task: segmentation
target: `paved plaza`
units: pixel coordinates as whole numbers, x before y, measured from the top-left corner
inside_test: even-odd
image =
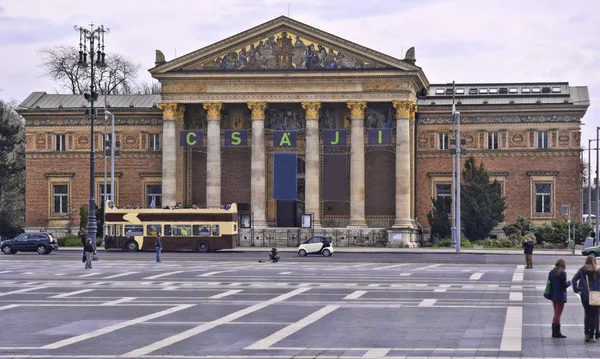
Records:
[[[600,356],[600,343],[583,342],[583,311],[577,295],[569,290],[569,300],[562,318],[564,339],[551,339],[552,304],[542,297],[546,276],[553,258],[547,258],[532,271],[519,264],[463,264],[437,263],[429,257],[424,263],[390,262],[335,262],[322,257],[271,264],[248,259],[203,261],[196,253],[190,253],[155,263],[147,256],[115,261],[105,258],[95,262],[92,270],[85,271],[78,257],[5,256],[0,259],[0,339],[0,358],[368,358],[461,357],[590,358]],[[584,258],[568,258],[570,277]]]

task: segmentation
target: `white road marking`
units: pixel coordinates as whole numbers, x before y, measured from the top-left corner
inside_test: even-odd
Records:
[[[166,338],[141,348],[132,351],[122,355],[121,357],[139,357],[150,353],[165,347],[184,340],[223,324],[231,322],[243,316],[265,308],[275,303],[280,302],[310,290],[310,288],[300,288],[292,291],[266,301],[256,304],[244,309],[235,312],[215,320],[195,327],[175,335]]]
[[[143,278],[144,279],[146,280],[155,279],[171,275],[182,273],[184,273],[184,271],[173,271],[175,272],[170,272],[158,274],[156,275]]]
[[[406,263],[402,263],[404,264],[399,264],[387,266],[375,268],[371,269],[373,270],[378,270],[389,269],[404,266],[408,264]]]
[[[474,273],[470,276],[469,280],[478,280],[482,277],[484,273],[478,272],[480,273]]]
[[[413,273],[401,273],[400,276],[409,276]]]
[[[279,273],[279,275],[288,275],[292,273],[290,272],[283,272]]]
[[[95,289],[82,289],[84,290],[80,290],[72,292],[65,293],[49,297],[50,298],[64,298],[69,297],[75,295],[81,294],[93,291]]]
[[[5,274],[13,272],[14,271],[8,270],[6,271],[1,271],[0,274]]]
[[[510,292],[509,295],[509,301],[523,301],[523,293],[521,292]]]
[[[349,294],[342,299],[349,300],[356,299],[367,293],[367,291],[359,290],[358,291],[354,291],[354,292]]]
[[[447,284],[440,284],[437,289],[434,290],[434,292],[446,292],[449,287],[450,289],[451,285]]]
[[[430,307],[434,305],[437,301],[437,299],[423,299],[418,305],[418,307]]]
[[[94,272],[86,274],[82,275],[77,276],[81,278],[95,276],[102,274],[101,272]]]
[[[21,289],[8,292],[0,293],[0,297],[2,296],[6,296],[16,294],[18,294],[35,290],[41,289],[45,289],[48,287],[43,286],[41,287],[36,287]]]
[[[20,305],[18,304],[10,304],[8,305],[2,306],[0,307],[0,311],[6,310],[18,307],[20,307]]]
[[[210,298],[215,299],[227,297],[227,296],[235,294],[244,291],[242,290],[230,290],[228,291],[214,295],[208,298]]]
[[[126,302],[132,301],[138,298],[134,297],[125,297],[117,300],[106,302],[99,305],[104,306],[110,306],[115,305]]]
[[[524,272],[524,265],[518,265],[516,270],[513,275],[512,280],[514,282],[523,282]]]
[[[186,304],[184,305],[180,305],[155,313],[134,319],[102,328],[89,333],[84,334],[58,341],[41,347],[40,349],[56,349],[106,334],[131,326],[151,320],[167,315],[183,310],[187,309],[194,306],[194,304]]]
[[[226,270],[224,271],[217,271],[205,273],[202,274],[197,276],[198,277],[204,277],[211,276],[217,274],[229,272],[233,272],[238,270]]]
[[[500,347],[500,351],[521,351],[522,347],[522,326],[523,308],[518,306],[509,306],[507,309],[505,322]]]
[[[328,314],[336,310],[341,306],[338,305],[329,305],[313,313],[297,322],[293,323],[265,338],[260,340],[245,348],[247,350],[258,350],[268,348],[272,345],[285,338],[313,323],[319,320]]]
[[[367,353],[362,356],[362,358],[382,358],[386,356],[391,350],[392,349],[384,348],[373,348],[375,349],[370,349]]]
[[[139,273],[137,272],[125,272],[127,273],[122,273],[110,276],[103,278],[104,279],[112,279],[129,275]]]

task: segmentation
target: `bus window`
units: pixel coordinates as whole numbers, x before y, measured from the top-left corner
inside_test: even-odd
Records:
[[[141,225],[125,225],[125,235],[128,236],[143,236],[143,226]]]
[[[236,233],[237,231],[237,224],[234,223],[233,228],[233,232]]]
[[[220,236],[220,225],[213,225],[212,228],[212,236]]]
[[[173,235],[170,233],[172,233],[171,229],[171,225],[165,225],[164,227],[164,231],[163,235],[165,236],[169,236]]]
[[[192,226],[190,225],[173,225],[172,228],[172,235],[175,236],[191,236],[192,232]]]
[[[211,226],[207,224],[202,224],[204,225],[194,225],[193,228],[193,235],[196,236],[210,236],[210,230]]]
[[[145,235],[150,236],[156,236],[159,231],[160,233],[161,229],[161,225],[147,225],[146,230],[147,234]]]

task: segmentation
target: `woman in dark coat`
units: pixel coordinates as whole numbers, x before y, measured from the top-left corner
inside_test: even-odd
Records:
[[[553,305],[554,313],[552,324],[552,338],[567,338],[561,332],[561,327],[560,320],[565,304],[567,301],[567,296],[566,289],[571,285],[571,281],[567,281],[567,275],[565,271],[566,267],[566,261],[561,258],[556,261],[553,269],[549,272],[548,277],[551,283],[551,300]]]
[[[573,290],[580,295],[581,301],[584,308],[585,316],[584,322],[585,332],[585,342],[595,342],[594,337],[594,333],[599,317],[598,315],[600,307],[589,305],[589,290],[596,291],[600,291],[600,277],[596,260],[593,255],[590,255],[586,258],[584,266],[580,268],[572,279],[573,285]]]

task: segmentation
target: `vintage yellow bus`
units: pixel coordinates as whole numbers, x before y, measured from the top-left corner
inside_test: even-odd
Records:
[[[105,239],[105,249],[118,249],[132,251],[155,251],[155,241],[157,233],[161,233],[163,251],[186,251],[207,252],[215,250],[236,248],[238,239],[238,218],[237,207],[235,203],[215,208],[200,209],[196,208],[117,208],[112,201],[107,201],[105,208],[105,221],[107,228]]]

